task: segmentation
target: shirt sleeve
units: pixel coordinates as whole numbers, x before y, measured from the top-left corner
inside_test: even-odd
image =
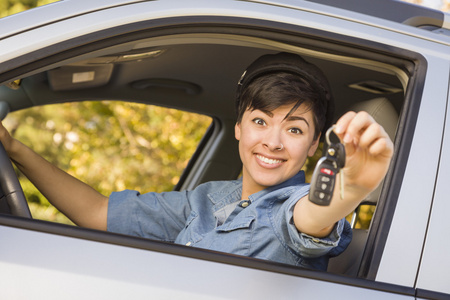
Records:
[[[108,207],[107,230],[113,232],[142,237],[164,241],[173,242],[179,233],[183,228],[190,211],[190,207],[188,201],[188,192],[178,192],[152,193],[140,194],[138,191],[126,190],[121,192],[115,192],[110,195]]]
[[[346,249],[352,238],[352,231],[350,225],[346,219],[344,218],[338,221],[331,232],[327,237],[320,238],[314,237],[298,231],[293,220],[293,213],[295,205],[302,197],[306,195],[304,192],[296,192],[291,195],[286,204],[285,213],[285,218],[286,226],[291,245],[302,257],[311,258],[327,255],[331,257],[338,255]]]

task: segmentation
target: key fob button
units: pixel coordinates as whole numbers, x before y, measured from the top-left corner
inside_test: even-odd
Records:
[[[319,181],[327,183],[331,181],[331,178],[327,176],[320,176]]]
[[[322,192],[316,191],[315,194],[316,197],[321,200],[324,200],[327,195],[328,194],[326,194]]]

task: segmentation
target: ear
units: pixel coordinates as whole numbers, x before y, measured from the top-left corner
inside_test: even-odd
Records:
[[[240,141],[241,135],[241,125],[240,123],[236,123],[235,126],[235,136],[236,140]]]
[[[308,156],[311,157],[314,155],[319,145],[320,139],[320,135],[314,140],[313,141],[308,151]]]

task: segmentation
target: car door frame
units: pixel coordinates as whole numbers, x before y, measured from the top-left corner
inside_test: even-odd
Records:
[[[265,32],[266,39],[269,33],[279,36],[283,32],[294,39],[299,39],[299,31],[305,36],[311,36],[317,39],[317,45],[321,45],[320,39],[325,39],[328,43],[335,40],[336,46],[353,45],[363,46],[377,53],[389,53],[415,62],[422,61],[422,66],[426,65],[423,56],[415,52],[399,48],[395,48],[389,45],[340,34],[327,32],[302,26],[252,18],[221,16],[197,16],[171,17],[126,24],[121,26],[96,32],[64,41],[55,45],[37,50],[32,53],[12,59],[0,65],[0,82],[5,82],[35,71],[48,65],[50,61],[60,61],[78,54],[104,47],[109,42],[113,43],[124,42],[131,38],[137,39],[129,33],[138,35],[149,30],[163,34],[169,28],[189,31],[193,29],[210,28],[214,26],[223,29],[223,24],[235,26],[227,29],[231,32],[239,29],[240,34],[244,34],[245,28],[250,32]],[[384,190],[382,197],[396,200],[399,194],[405,168],[409,158],[408,146],[413,142],[416,117],[419,112],[420,102],[423,87],[419,84],[425,76],[424,67],[420,67],[416,72],[412,82],[407,92],[408,109],[402,116],[404,124],[403,133],[395,142],[398,149],[395,159],[395,164],[391,169],[388,175],[388,179],[401,184],[396,184]],[[365,276],[372,278],[377,274],[377,266],[383,254],[384,245],[390,226],[390,221],[393,217],[396,205],[395,201],[389,201],[389,205],[380,207],[379,220],[375,219],[372,228],[378,227],[377,233],[371,236],[369,246],[375,252],[365,254],[366,258]],[[354,278],[348,279],[321,272],[318,278],[324,281],[347,284],[378,290],[388,290],[394,293],[410,295],[414,295],[414,290],[410,287],[383,284],[375,281]],[[1,217],[2,226],[31,229],[26,220],[11,219],[7,217]],[[287,272],[285,268],[302,277],[307,278],[315,277],[308,270],[293,270],[286,266],[276,266],[281,268],[283,273]],[[88,232],[82,229],[67,229],[71,234],[80,230],[85,234],[94,234],[96,240],[105,233],[97,233]],[[81,39],[86,43],[90,41],[89,45],[82,48],[76,48]],[[206,255],[202,250],[186,250],[200,252],[202,257]],[[46,229],[47,232],[60,235],[51,229]],[[250,267],[256,269],[263,269],[258,261],[258,267]],[[114,41],[103,37],[114,36]],[[238,258],[239,265],[246,259]],[[46,223],[44,227],[54,227]],[[44,27],[34,30],[45,30],[45,25]],[[169,245],[177,250],[178,246]],[[128,241],[131,237],[122,237]],[[233,257],[226,255],[227,259]],[[59,228],[60,225],[53,225]]]

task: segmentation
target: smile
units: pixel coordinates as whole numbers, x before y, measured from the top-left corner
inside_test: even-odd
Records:
[[[276,159],[272,159],[265,157],[261,155],[256,155],[257,158],[263,162],[269,164],[279,164],[283,162],[285,160]]]

